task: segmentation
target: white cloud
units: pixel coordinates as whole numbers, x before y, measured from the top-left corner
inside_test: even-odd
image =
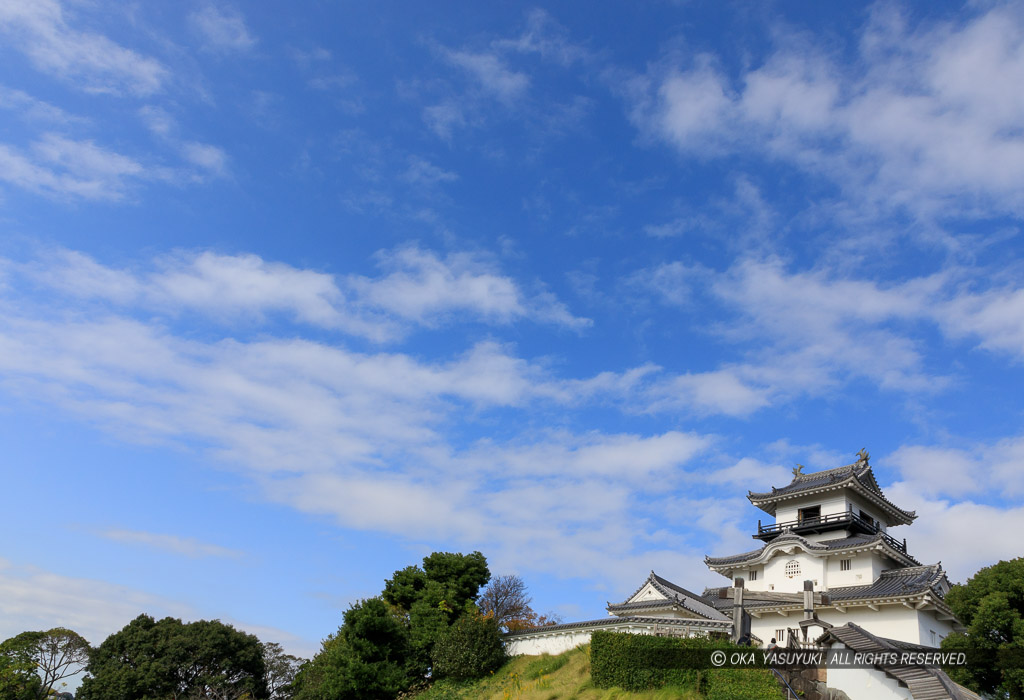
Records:
[[[449,314],[468,312],[479,318],[500,323],[508,323],[521,318],[531,318],[579,329],[591,324],[589,320],[572,316],[562,304],[545,292],[528,298],[512,279],[494,272],[491,267],[470,254],[453,254],[443,260],[432,253],[415,247],[408,247],[379,254],[380,265],[388,274],[379,278],[350,277],[347,283],[365,305],[404,319],[427,325],[435,324]]]
[[[70,577],[29,566],[21,566],[0,558],[0,640],[27,630],[44,630],[56,627],[67,627],[79,633],[95,646],[143,613],[158,618],[172,616],[188,621],[200,619],[204,614],[188,604],[143,592],[107,581]],[[311,657],[316,648],[313,640],[301,640],[294,635],[279,629],[249,624],[232,619],[221,612],[206,615],[206,619],[219,619],[256,635],[263,641],[281,642],[291,652]]]
[[[902,507],[917,511],[918,518],[912,526],[902,533],[894,529],[890,534],[907,539],[909,552],[924,563],[942,562],[953,582],[963,582],[981,568],[1000,561],[1020,556],[1019,534],[1024,528],[1024,507],[991,505],[968,500],[934,499],[926,497],[915,485],[898,483],[884,489],[887,496]]]
[[[103,538],[126,544],[134,544],[165,551],[193,558],[213,557],[230,558],[237,558],[244,556],[242,552],[203,542],[195,539],[173,535],[118,529],[110,529],[99,533]]]
[[[223,175],[227,168],[227,156],[223,149],[213,145],[196,142],[187,142],[182,145],[182,154],[187,161],[215,175]]]
[[[56,196],[96,200],[118,200],[124,198],[132,181],[147,177],[146,169],[136,160],[98,146],[91,140],[77,141],[55,134],[46,134],[32,144],[31,151],[27,153],[0,143],[0,180],[34,192]]]
[[[425,107],[423,111],[423,119],[432,131],[442,139],[450,140],[453,132],[456,127],[466,126],[466,120],[462,108],[454,102],[446,101],[439,104]]]
[[[168,71],[157,61],[120,46],[103,35],[74,30],[66,21],[64,9],[58,0],[9,0],[0,5],[0,28],[32,61],[38,69],[64,79],[89,92],[130,93],[137,95],[149,95],[159,91],[168,76]]]
[[[47,123],[58,124],[85,123],[86,119],[71,115],[59,108],[42,100],[37,99],[23,91],[0,86],[0,109],[4,109],[17,112],[29,123]]]
[[[526,74],[508,69],[498,55],[490,53],[476,53],[465,51],[444,50],[443,55],[450,63],[465,70],[476,79],[482,88],[504,103],[511,104],[523,97],[531,82]]]
[[[265,261],[255,255],[226,255],[210,252],[184,253],[155,260],[154,271],[138,272],[111,269],[80,253],[64,250],[49,251],[45,260],[38,260],[22,267],[33,280],[74,295],[161,310],[174,314],[186,311],[259,322],[268,314],[282,313],[295,321],[338,330],[380,341],[392,340],[403,335],[411,324],[433,328],[468,314],[484,322],[506,324],[528,319],[578,330],[590,325],[590,320],[573,316],[555,296],[542,290],[529,295],[511,278],[494,271],[493,266],[467,254],[454,254],[445,259],[413,246],[391,251],[383,251],[377,256],[386,273],[377,277],[353,276],[342,277]],[[12,169],[7,176],[18,176],[18,170]]]
[[[189,14],[189,21],[193,28],[204,40],[207,48],[218,51],[245,51],[250,49],[256,44],[256,40],[250,33],[247,27],[243,16],[237,10],[209,5]]]
[[[878,8],[861,35],[859,67],[844,70],[821,47],[809,46],[804,38],[779,32],[779,47],[764,63],[732,80],[715,67],[713,58],[700,55],[691,69],[674,68],[632,83],[630,115],[645,133],[664,139],[688,154],[709,157],[755,149],[832,180],[856,200],[903,208],[913,213],[926,215],[970,211],[1020,213],[1019,184],[1024,178],[1024,138],[1017,127],[1024,117],[1024,101],[1012,87],[1024,80],[1024,14],[1015,6],[997,6],[959,26],[944,24],[908,30],[901,18]]]
[[[409,158],[409,166],[403,175],[403,178],[413,184],[420,185],[431,186],[443,182],[451,182],[458,179],[458,175],[452,172],[443,169],[419,157],[413,156]]]
[[[1003,439],[993,444],[981,444],[965,447],[949,447],[914,445],[904,445],[888,458],[898,469],[904,484],[917,489],[925,496],[975,494],[982,492],[997,493],[1007,497],[1016,497],[1024,493],[1024,437]]]
[[[329,276],[263,262],[253,256],[173,258],[147,276],[102,267],[84,256],[65,253],[50,270],[43,261],[19,270],[38,286],[9,286],[0,305],[0,375],[5,393],[50,403],[125,440],[189,445],[249,476],[267,498],[307,512],[327,514],[348,527],[426,539],[443,538],[477,547],[487,543],[497,557],[522,562],[522,552],[530,552],[531,567],[572,566],[579,575],[606,573],[623,552],[650,548],[633,519],[633,511],[653,482],[678,477],[714,445],[708,436],[673,430],[652,434],[517,430],[505,440],[462,444],[449,430],[487,417],[492,410],[545,411],[629,389],[649,369],[570,382],[492,342],[480,342],[450,359],[430,362],[400,353],[358,353],[343,347],[299,338],[235,337],[215,322],[248,310],[278,309],[315,318],[332,310],[329,297],[336,288]],[[105,533],[116,540],[197,556],[229,555],[222,547],[184,538],[123,530]],[[190,321],[180,333],[172,321],[153,314],[151,300],[201,307],[215,302],[228,313],[200,326]],[[695,472],[685,477],[703,484],[708,475]]]
[[[0,637],[5,638],[26,630],[49,629],[60,626],[74,629],[95,646],[143,612],[156,616],[170,615],[187,618],[192,612],[188,606],[103,581],[68,577],[30,567],[16,566],[0,559]]]
[[[520,35],[512,39],[497,40],[492,43],[493,47],[500,50],[511,50],[516,52],[537,54],[546,60],[552,61],[562,66],[568,66],[576,62],[588,59],[590,55],[586,49],[571,42],[567,37],[564,28],[557,24],[545,10],[535,9],[527,13],[527,27]]]

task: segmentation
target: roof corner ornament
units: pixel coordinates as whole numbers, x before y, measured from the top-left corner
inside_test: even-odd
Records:
[[[804,465],[798,463],[795,468],[792,469],[792,474],[793,472],[794,477],[802,476],[803,474]]]
[[[867,466],[869,462],[869,454],[866,448],[862,448],[856,453],[859,458],[858,463]]]

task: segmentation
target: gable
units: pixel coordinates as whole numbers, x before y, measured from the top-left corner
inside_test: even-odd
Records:
[[[626,601],[627,603],[646,602],[664,600],[668,600],[668,598],[654,587],[649,581],[630,598]]]

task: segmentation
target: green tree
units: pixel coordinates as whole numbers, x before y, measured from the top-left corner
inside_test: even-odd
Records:
[[[497,623],[492,618],[486,618],[478,614],[468,614],[463,616],[444,632],[434,645],[432,655],[434,675],[439,678],[448,677],[458,679],[465,679],[481,677],[501,666],[508,659]]]
[[[404,614],[408,623],[415,662],[424,676],[429,671],[433,646],[455,621],[465,614],[476,612],[475,599],[490,577],[485,556],[478,551],[470,554],[435,552],[424,558],[422,567],[411,566],[395,572],[391,579],[386,580],[382,598]]]
[[[300,670],[296,678],[295,700],[384,700],[393,698],[415,680],[415,669],[410,665],[411,649],[409,630],[391,607],[378,597],[359,602],[344,613],[344,622],[336,634],[329,636],[324,642],[320,653]]]
[[[140,615],[120,631],[107,638],[92,654],[78,697],[85,700],[140,700],[152,698],[208,698],[218,700],[236,700],[267,697],[262,646],[257,638],[218,621],[201,621],[185,624],[174,618],[165,618],[157,622],[149,615]]]
[[[973,652],[976,658],[1000,659],[1000,652],[1015,654],[1017,660],[1024,656],[1024,558],[1018,558],[983,568],[964,584],[953,586],[944,599],[967,629],[966,633],[952,633],[941,642],[944,650]],[[1012,661],[1008,663],[999,662],[968,667],[947,669],[953,679],[977,691],[1015,699],[1024,699],[1024,669]]]
[[[0,644],[0,697],[4,700],[35,700],[43,690],[42,680],[36,672],[36,666],[33,656],[33,646],[34,640],[25,638],[24,634],[9,639]]]
[[[263,655],[268,696],[270,700],[289,700],[293,697],[295,677],[305,660],[295,656],[286,654],[280,644],[270,642],[263,644]]]

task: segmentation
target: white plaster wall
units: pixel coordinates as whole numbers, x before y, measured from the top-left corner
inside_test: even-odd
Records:
[[[539,655],[546,654],[557,655],[589,642],[593,630],[574,630],[563,633],[555,633],[540,637],[515,637],[506,641],[506,649],[510,655]]]
[[[803,580],[809,580],[816,581],[815,588],[819,589],[824,576],[826,558],[811,555],[797,548],[792,555],[779,551],[764,565],[764,581],[762,586],[756,590],[772,590],[778,592],[801,592],[803,588]],[[800,567],[799,575],[789,578],[785,572],[786,564],[793,560],[799,561]]]
[[[589,642],[593,632],[599,629],[636,634],[654,634],[656,630],[652,625],[617,625],[606,627],[595,626],[595,627],[552,632],[544,632],[507,638],[505,642],[506,649],[511,656],[528,655],[559,654]],[[690,636],[707,636],[706,629],[690,629]],[[673,626],[674,632],[683,633],[682,629]]]
[[[844,668],[831,668],[827,669],[827,686],[844,692],[852,700],[912,700],[913,696],[908,688],[900,686],[897,681],[878,669]]]
[[[840,587],[866,585],[872,583],[881,572],[886,564],[882,563],[882,559],[876,552],[862,552],[850,555],[835,555],[828,558],[827,565],[827,585],[828,589]],[[844,559],[851,559],[851,570],[842,572],[840,562]],[[891,564],[886,557],[885,561]]]
[[[735,577],[744,579],[745,588],[749,590],[766,590],[764,566],[752,566],[741,570],[737,570],[734,574]],[[750,580],[750,571],[757,571],[757,580]]]
[[[921,644],[937,647],[941,645],[941,640],[953,632],[952,621],[939,620],[933,611],[922,611],[919,617],[919,633],[922,640]],[[932,633],[934,631],[934,642]]]
[[[775,523],[782,523],[797,520],[799,509],[810,506],[819,505],[821,509],[821,516],[845,512],[847,508],[847,500],[842,493],[836,492],[821,494],[789,500],[778,504],[776,510]]]
[[[948,623],[943,623],[935,618],[934,612],[913,610],[901,605],[882,605],[877,612],[865,606],[847,608],[847,612],[842,613],[832,608],[817,607],[816,611],[820,619],[836,627],[852,622],[880,637],[931,646],[928,631],[934,628],[938,634],[940,625],[945,630],[951,629]],[[802,610],[785,616],[775,612],[764,613],[761,618],[751,617],[751,631],[762,640],[766,641],[776,636],[776,630],[782,628],[797,628],[803,617]]]
[[[648,582],[635,596],[629,599],[629,602],[638,602],[652,600],[664,600],[665,596],[659,592]]]

